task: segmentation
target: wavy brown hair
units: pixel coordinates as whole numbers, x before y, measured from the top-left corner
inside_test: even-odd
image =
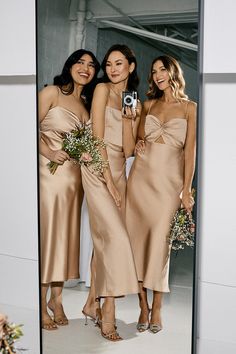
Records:
[[[170,77],[170,80],[169,80],[171,88],[173,92],[174,97],[178,100],[184,99],[188,99],[188,96],[184,93],[185,87],[185,81],[183,76],[183,72],[178,62],[175,58],[172,57],[167,55],[163,55],[158,57],[154,59],[151,65],[151,70],[149,74],[148,80],[149,84],[149,89],[147,93],[146,94],[149,99],[153,99],[162,97],[164,93],[164,91],[159,89],[155,83],[153,79],[153,68],[154,64],[158,61],[162,62]]]

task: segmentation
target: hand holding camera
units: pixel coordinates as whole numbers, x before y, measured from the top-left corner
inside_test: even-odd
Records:
[[[123,118],[130,119],[135,119],[137,114],[137,103],[138,105],[137,92],[135,91],[123,91],[122,94],[122,114]]]

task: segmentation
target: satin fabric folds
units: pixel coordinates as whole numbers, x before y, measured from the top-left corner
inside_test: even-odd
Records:
[[[80,216],[83,193],[80,166],[68,161],[58,167],[54,175],[50,174],[47,164],[49,162],[44,156],[40,155],[40,227],[41,261],[41,283],[60,282],[75,278],[79,278],[79,256],[80,234]],[[50,109],[40,126],[41,138],[52,150],[62,149],[62,140],[61,133],[72,131],[79,122],[79,118],[75,114],[60,106]]]
[[[107,106],[105,116],[105,132],[104,137],[110,166],[114,182],[121,195],[122,201],[121,209],[118,208],[108,190],[103,177],[98,176],[92,172],[89,168],[82,166],[82,181],[87,201],[90,221],[90,225],[94,248],[94,254],[96,266],[95,286],[97,297],[114,296],[120,296],[133,293],[138,293],[138,285],[137,278],[132,251],[127,231],[124,220],[125,208],[126,182],[125,168],[126,164],[122,144],[122,116],[119,110]]]
[[[184,166],[183,153],[183,147],[185,142],[187,127],[187,121],[183,118],[174,118],[164,123],[154,116],[149,113],[146,117],[145,128],[145,141],[146,145],[145,152],[136,156],[129,175],[127,187],[127,195],[126,218],[127,226],[135,259],[135,262],[138,275],[138,280],[143,282],[143,286],[156,291],[165,292],[169,292],[169,286],[168,281],[169,273],[170,247],[167,239],[170,231],[170,224],[174,215],[180,204],[180,196],[183,186],[183,171]]]

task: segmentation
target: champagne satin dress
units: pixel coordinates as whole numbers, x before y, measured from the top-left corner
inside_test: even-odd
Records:
[[[80,166],[71,161],[67,161],[58,167],[54,175],[50,174],[47,164],[50,161],[40,154],[40,232],[41,254],[41,283],[60,282],[70,279],[79,278],[79,256],[80,234],[80,216],[83,193]],[[41,139],[53,150],[61,149],[62,145],[62,140],[61,133],[71,131],[80,120],[75,114],[64,108],[59,106],[52,107],[40,125]]]
[[[115,296],[120,296],[134,293],[138,293],[138,284],[135,266],[129,238],[124,220],[125,209],[126,179],[125,171],[126,163],[122,145],[122,118],[120,110],[107,106],[105,114],[105,128],[104,139],[106,146],[110,167],[114,182],[121,195],[122,201],[121,211],[119,210],[107,188],[104,178],[92,172],[89,168],[82,166],[82,181],[88,206],[91,232],[94,248],[94,257],[96,266],[95,285],[97,297]]]
[[[180,205],[180,194],[183,188],[183,177],[184,171],[183,148],[185,143],[187,128],[187,122],[186,117],[174,117],[166,122],[162,122],[155,116],[149,113],[146,115],[145,128],[145,141],[146,145],[144,153],[136,155],[128,180],[127,188],[126,220],[138,275],[138,280],[143,282],[143,287],[162,292],[169,292],[169,286],[168,282],[169,274],[170,247],[167,239],[170,229],[170,224],[176,211]],[[157,142],[160,137],[162,142]]]

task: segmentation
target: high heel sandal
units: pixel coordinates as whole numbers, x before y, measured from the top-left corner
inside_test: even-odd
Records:
[[[162,330],[162,326],[160,324],[156,323],[151,324],[150,322],[150,324],[149,328],[150,326],[150,331],[155,334]]]
[[[56,324],[56,325],[63,326],[68,325],[69,322],[65,314],[64,313],[62,305],[61,304],[62,309],[61,314],[57,315],[55,314],[56,310],[49,306],[49,305],[48,303],[48,307],[52,312],[54,317],[53,320]]]
[[[162,330],[163,327],[162,326],[160,323],[150,323],[149,328],[151,332],[155,334]]]
[[[98,325],[97,318],[97,311],[101,310],[100,309],[100,300],[101,299],[97,298],[95,299],[95,303],[98,303],[98,307],[96,308],[95,309],[95,317],[84,310],[84,309],[86,306],[86,304],[83,308],[82,313],[85,317],[85,325],[88,325],[88,318],[92,320],[94,322],[95,326]]]
[[[99,326],[101,331],[101,335],[106,339],[110,341],[116,342],[117,341],[123,340],[122,336],[121,338],[118,332],[116,331],[117,327],[115,322],[111,322],[102,320],[102,316],[101,309],[97,309],[96,314],[97,322]],[[103,322],[105,324],[110,324],[114,325],[114,331],[106,333],[102,331],[102,326]]]
[[[82,312],[85,317],[85,325],[88,325],[88,318],[93,321],[96,326],[97,323],[97,318],[93,316],[90,314],[89,314],[83,310],[82,311]]]
[[[139,332],[141,333],[145,331],[149,328],[149,319],[148,320],[148,321],[144,323],[138,322],[136,327]],[[148,319],[149,317],[149,315],[151,310],[149,308],[148,313]]]

